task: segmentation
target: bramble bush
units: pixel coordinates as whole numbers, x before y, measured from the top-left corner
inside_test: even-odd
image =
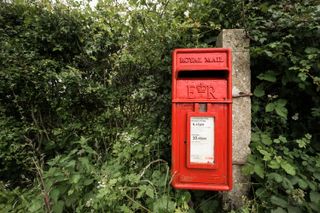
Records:
[[[253,60],[252,72],[254,79],[253,115],[252,120],[253,127],[251,148],[252,152],[244,169],[244,173],[253,175],[253,206],[256,211],[264,211],[269,209],[273,212],[318,212],[320,208],[320,188],[319,119],[319,98],[320,84],[319,80],[320,68],[320,51],[319,47],[320,29],[319,20],[320,8],[316,1],[283,1],[279,3],[265,3],[261,4],[251,3],[246,6],[252,11],[248,15],[248,28],[252,39],[251,56]]]
[[[253,92],[252,103],[252,153],[243,169],[244,173],[252,176],[252,189],[242,208],[234,211],[243,212],[318,212],[320,208],[320,157],[319,153],[320,81],[320,8],[316,0],[296,1],[217,1],[201,0],[197,1],[139,0],[122,1],[100,0],[93,9],[87,1],[62,3],[54,1],[19,0],[0,2],[0,207],[3,212],[209,212],[224,211],[219,194],[210,192],[174,190],[170,187],[170,130],[171,50],[180,47],[213,47],[220,30],[224,28],[245,28],[251,41],[251,63]]]

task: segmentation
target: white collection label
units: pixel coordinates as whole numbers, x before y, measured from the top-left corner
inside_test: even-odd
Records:
[[[190,124],[190,162],[193,163],[214,163],[214,118],[212,117],[191,117]]]

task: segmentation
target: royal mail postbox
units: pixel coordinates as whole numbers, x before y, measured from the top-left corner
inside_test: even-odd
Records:
[[[213,190],[232,190],[232,85],[231,50],[222,48],[200,48],[198,49],[177,49],[173,52],[172,73],[172,168],[171,172],[172,176],[172,187],[180,189]]]

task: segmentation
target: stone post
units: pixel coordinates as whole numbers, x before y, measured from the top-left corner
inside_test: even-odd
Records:
[[[235,208],[240,207],[243,203],[243,195],[246,195],[250,187],[249,183],[250,179],[241,173],[241,168],[246,161],[247,157],[250,152],[249,145],[251,137],[251,101],[250,97],[251,93],[251,76],[250,65],[249,44],[249,40],[244,29],[225,29],[219,34],[216,47],[231,48],[232,50],[232,81],[233,104],[232,125],[233,161],[233,190],[229,192],[223,193],[223,199],[227,208]]]

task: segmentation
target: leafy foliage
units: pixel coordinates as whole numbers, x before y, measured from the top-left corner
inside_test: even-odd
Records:
[[[318,80],[320,67],[319,40],[320,36],[319,13],[319,5],[314,1],[282,1],[278,3],[267,2],[263,3],[249,3],[246,7],[248,11],[248,27],[252,41],[251,55],[253,60],[252,73],[257,79],[252,82],[255,86],[253,101],[253,128],[251,148],[253,154],[248,158],[248,163],[244,168],[244,173],[253,175],[255,181],[253,194],[254,200],[248,207],[259,211],[271,210],[273,212],[318,212],[320,208],[319,202],[316,198],[319,194],[320,187],[319,182],[320,163],[319,146],[319,120],[316,113],[320,100],[318,94],[320,89]]]
[[[57,1],[0,1],[0,209],[4,212],[172,212],[213,212],[222,208],[217,194],[201,192],[173,190],[170,186],[170,108],[171,50],[178,47],[205,47],[214,45],[219,31],[223,28],[245,28],[251,40],[253,99],[253,128],[251,149],[252,153],[243,171],[253,176],[253,196],[245,199],[246,205],[238,211],[309,212],[319,212],[319,184],[320,180],[319,131],[320,46],[319,7],[315,0],[269,2],[235,0],[229,1],[169,1],[165,0],[149,1],[140,0],[122,1],[100,0],[94,10],[87,2],[68,1],[68,5]]]

